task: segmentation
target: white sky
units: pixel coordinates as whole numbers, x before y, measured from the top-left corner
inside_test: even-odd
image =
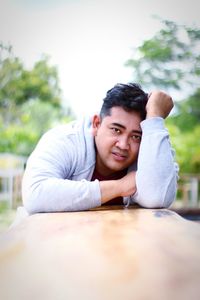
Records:
[[[78,0],[0,0],[0,41],[13,45],[15,54],[21,58],[27,67],[31,67],[33,63],[41,58],[42,52],[51,56],[50,62],[58,67],[60,83],[63,93],[63,98],[72,108],[77,117],[97,111],[100,107],[107,90],[111,88],[117,82],[131,82],[131,70],[124,66],[125,61],[131,57],[133,47],[138,46],[144,39],[149,38],[161,28],[161,23],[151,16],[155,15],[181,23],[200,26],[200,4],[199,0],[184,1],[180,0],[170,0],[166,1],[154,0]]]

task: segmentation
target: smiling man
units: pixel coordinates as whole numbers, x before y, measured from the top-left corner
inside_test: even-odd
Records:
[[[136,203],[144,207],[152,208],[159,207],[167,207],[175,200],[176,192],[178,167],[174,160],[174,153],[171,148],[168,132],[164,126],[164,120],[170,112],[173,106],[173,102],[170,96],[160,91],[154,91],[147,95],[138,84],[131,83],[129,84],[118,84],[108,91],[99,114],[94,116],[90,119],[85,119],[52,129],[43,136],[28,160],[23,180],[22,192],[24,205],[29,213],[44,212],[85,210],[107,204],[122,204],[127,206]]]

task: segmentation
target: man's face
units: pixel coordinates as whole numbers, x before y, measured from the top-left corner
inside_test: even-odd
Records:
[[[101,174],[106,176],[129,167],[137,158],[139,150],[142,132],[141,130],[140,123],[142,121],[139,113],[135,112],[126,112],[123,108],[119,107],[112,107],[110,116],[105,117],[101,120],[99,116],[95,115],[93,118],[93,132],[97,149],[96,164],[97,171]]]

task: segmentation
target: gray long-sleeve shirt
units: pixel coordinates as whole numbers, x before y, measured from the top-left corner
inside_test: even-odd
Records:
[[[41,138],[35,149],[28,159],[26,168],[23,179],[22,188],[23,204],[29,213],[63,211],[71,211],[86,210],[101,205],[101,196],[99,182],[98,180],[90,181],[95,167],[95,160],[96,156],[94,142],[94,138],[91,131],[91,122],[89,118],[84,120],[70,123],[50,130]],[[142,134],[142,138],[137,162],[130,166],[129,170],[136,170],[136,184],[137,192],[130,197],[124,197],[124,204],[128,205],[133,203],[137,203],[142,206],[150,208],[159,207],[167,207],[174,201],[176,194],[178,171],[178,166],[174,161],[174,152],[171,148],[168,132],[164,126],[164,119],[157,117],[141,121]]]

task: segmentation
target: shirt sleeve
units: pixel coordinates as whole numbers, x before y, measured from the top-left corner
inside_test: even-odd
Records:
[[[60,135],[58,131],[50,131],[43,136],[28,160],[22,183],[22,197],[24,206],[29,213],[67,211],[77,211],[90,209],[101,205],[101,197],[98,179],[92,182],[84,179],[77,180],[72,180],[74,170],[76,170],[77,160],[75,153],[77,152],[77,145],[72,142],[72,139],[68,138],[66,142],[66,136]]]
[[[139,152],[136,176],[136,185],[137,191],[130,199],[130,203],[136,203],[142,206],[142,207],[153,208],[169,207],[176,197],[178,174],[178,164],[174,161],[175,153],[170,144],[168,130],[164,126],[164,120],[159,117],[144,120],[141,124],[143,133]]]

